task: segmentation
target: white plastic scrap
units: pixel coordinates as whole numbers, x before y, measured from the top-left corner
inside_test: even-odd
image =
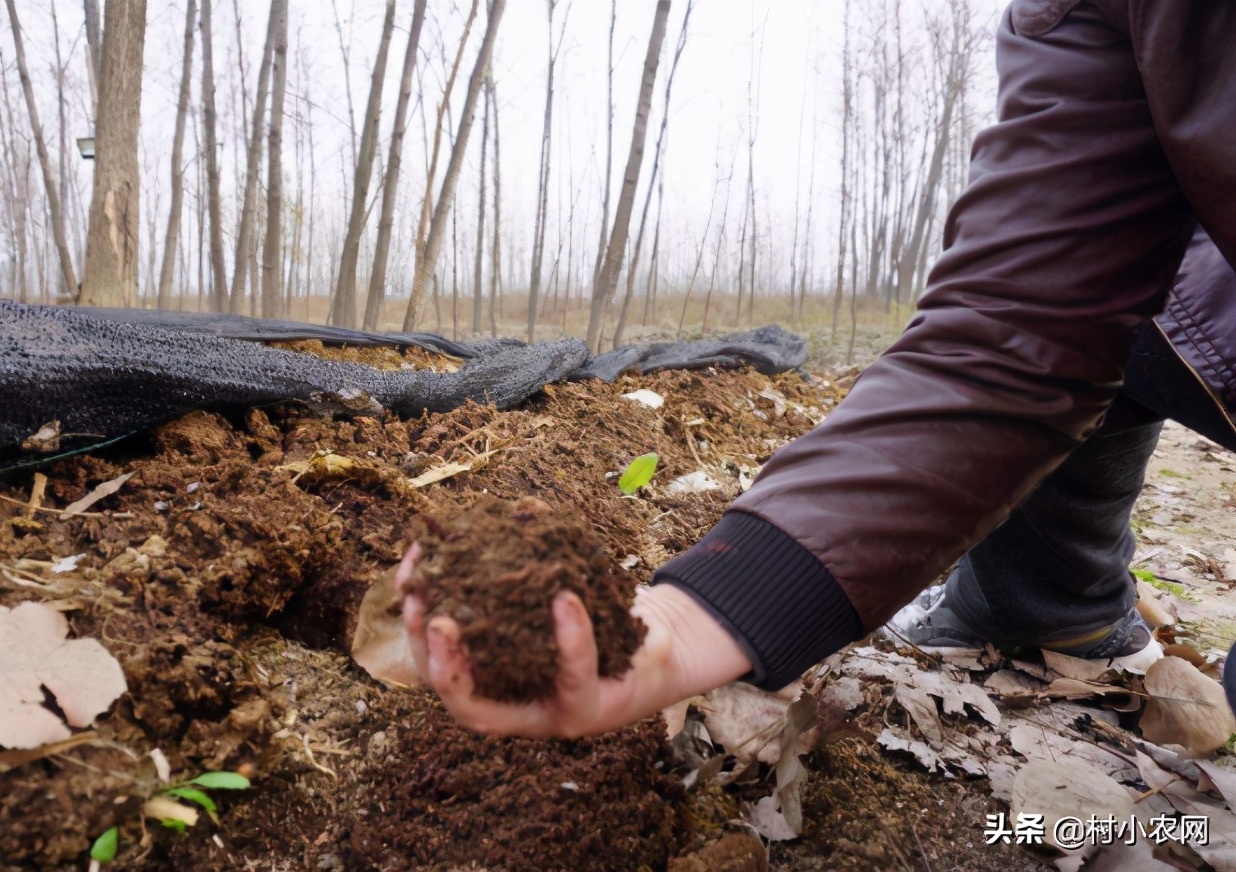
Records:
[[[653,409],[658,409],[662,407],[664,403],[664,397],[653,391],[646,389],[640,389],[633,392],[622,395],[623,398],[641,403]]]

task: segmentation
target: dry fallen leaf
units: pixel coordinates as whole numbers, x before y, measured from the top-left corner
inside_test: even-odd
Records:
[[[781,752],[775,766],[776,786],[774,795],[762,798],[749,813],[749,822],[769,840],[785,840],[797,837],[802,831],[802,813],[801,794],[808,777],[808,771],[799,758],[811,748],[804,733],[816,723],[816,702],[810,693],[805,692],[788,707],[778,743]]]
[[[1165,657],[1150,667],[1145,676],[1145,690],[1150,695],[1139,725],[1143,734],[1150,742],[1182,745],[1195,755],[1206,755],[1221,747],[1236,730],[1236,718],[1229,707],[1221,684],[1198,670],[1193,664],[1176,657]]]
[[[1075,817],[1084,820],[1098,811],[1115,816],[1117,820],[1128,820],[1134,811],[1134,803],[1127,789],[1110,776],[1082,761],[1074,759],[1062,759],[1057,761],[1039,760],[1029,762],[1018,771],[1014,781],[1011,807],[1014,814],[1042,815],[1044,819],[1044,842],[1059,848],[1052,835],[1056,822],[1065,817]]]
[[[101,500],[116,493],[127,481],[135,475],[136,470],[119,476],[96,487],[85,496],[66,507],[61,514],[65,516],[69,516],[82,513]]]
[[[357,624],[351,643],[352,658],[375,679],[411,687],[419,685],[420,681],[413,664],[409,639],[402,617],[403,594],[395,586],[396,569],[392,568],[365,593],[360,606]]]
[[[0,746],[25,749],[68,739],[71,734],[65,723],[79,727],[86,727],[127,689],[123,671],[113,656],[95,639],[67,639],[69,624],[61,613],[40,603],[24,602],[11,609],[0,606]],[[50,692],[64,715],[64,719],[43,705],[45,689]]]

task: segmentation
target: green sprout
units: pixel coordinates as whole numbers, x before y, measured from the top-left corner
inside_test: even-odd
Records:
[[[101,864],[112,862],[117,854],[118,844],[118,826],[113,826],[101,834],[94,842],[90,851],[91,859]]]
[[[648,453],[635,458],[626,468],[620,477],[618,483],[619,487],[625,495],[632,495],[642,487],[648,484],[655,474],[658,462],[658,455],[654,453]]]
[[[217,803],[204,791],[209,790],[239,790],[248,789],[251,785],[250,779],[238,773],[229,771],[205,772],[188,781],[167,786],[157,793],[186,800],[203,808],[214,822],[218,824]],[[181,833],[186,831],[186,822],[176,818],[166,818],[161,820],[162,825]]]

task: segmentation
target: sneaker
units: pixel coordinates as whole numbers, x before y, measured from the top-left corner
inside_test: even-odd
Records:
[[[888,624],[892,636],[920,647],[952,647],[981,648],[990,642],[1007,655],[1015,656],[1029,649],[1040,648],[1084,659],[1122,661],[1118,666],[1136,671],[1144,671],[1145,666],[1162,655],[1160,646],[1154,641],[1151,629],[1135,608],[1114,623],[1093,627],[1070,627],[1030,642],[1013,639],[996,629],[978,628],[962,616],[946,594],[946,585],[940,585],[927,589],[892,618]],[[1231,682],[1236,696],[1236,671]]]

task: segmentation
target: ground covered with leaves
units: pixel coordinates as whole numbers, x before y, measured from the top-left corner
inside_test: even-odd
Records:
[[[702,535],[776,448],[818,423],[844,394],[846,380],[824,373],[767,377],[748,372],[675,373],[550,387],[519,410],[503,413],[474,405],[416,420],[321,418],[295,406],[190,415],[110,448],[0,478],[0,668],[0,869],[82,869],[97,836],[117,826],[117,865],[129,869],[393,870],[398,869],[782,869],[1029,870],[1047,861],[1014,844],[985,844],[986,818],[1027,805],[1017,777],[1035,763],[1077,757],[1132,796],[1149,791],[1165,810],[1185,803],[1226,822],[1224,760],[1204,770],[1136,732],[1146,678],[1117,670],[1073,677],[1071,664],[917,652],[881,638],[843,653],[779,696],[736,685],[612,735],[567,742],[483,738],[462,730],[404,670],[392,569],[429,518],[454,518],[475,506],[530,497],[574,519],[633,584]],[[1200,672],[1216,667],[1207,653],[1228,628],[1195,620],[1228,593],[1221,531],[1236,515],[1230,459],[1205,460],[1191,437],[1169,461],[1176,476],[1206,475],[1217,496],[1202,520],[1181,510],[1186,479],[1158,474],[1148,492],[1141,561],[1173,623],[1161,631]],[[618,489],[618,475],[635,457],[652,452],[660,458],[653,481],[631,496]],[[451,367],[420,352],[365,351],[365,363]],[[190,780],[225,771],[250,780],[250,788],[201,791]],[[1182,844],[1169,868],[1226,868]]]

